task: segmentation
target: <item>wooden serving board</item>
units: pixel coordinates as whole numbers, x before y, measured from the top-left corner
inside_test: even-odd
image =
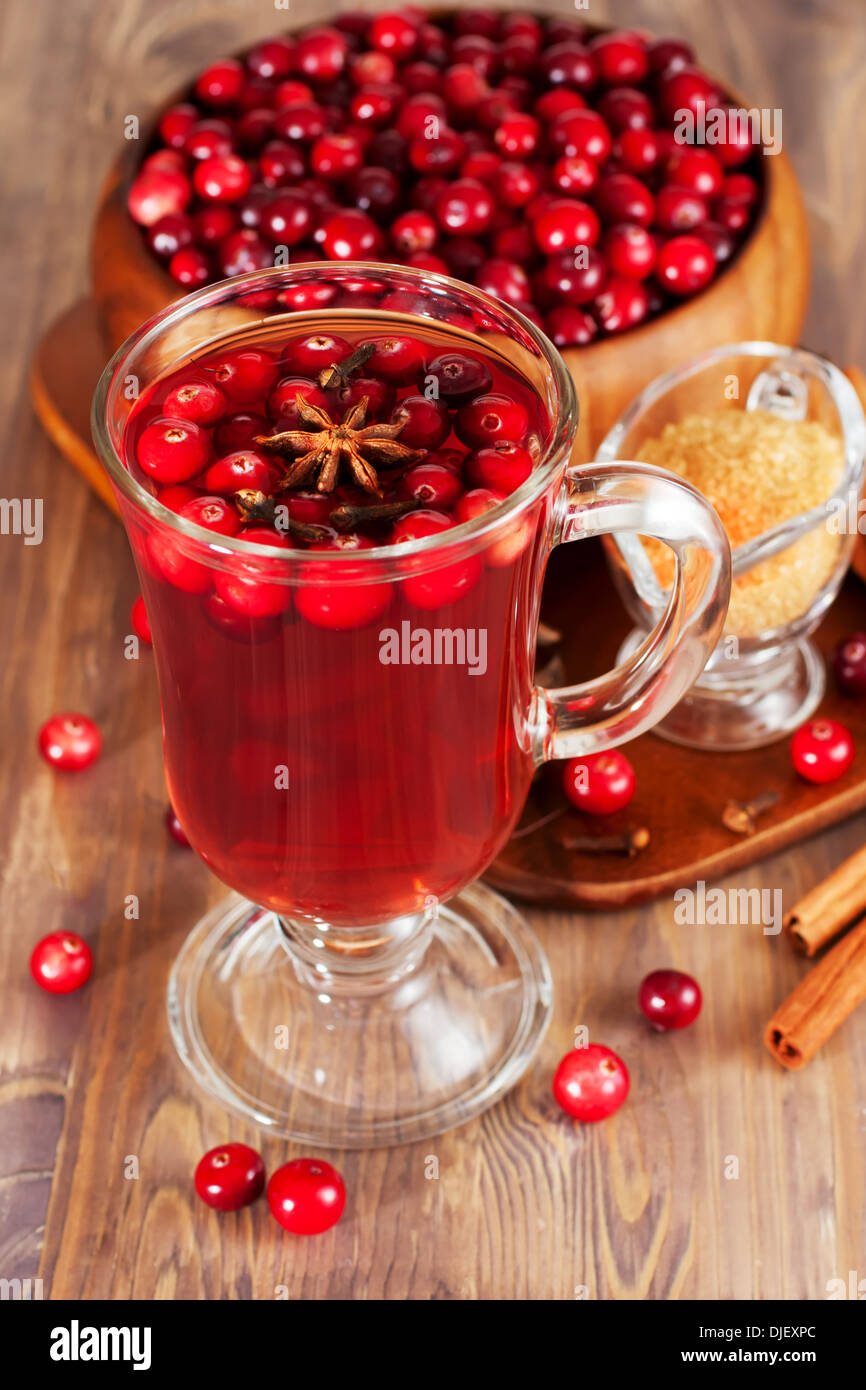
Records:
[[[515,837],[487,872],[486,879],[506,894],[543,905],[602,909],[644,902],[701,879],[709,880],[754,862],[866,807],[866,702],[839,694],[830,679],[821,711],[849,726],[861,751],[848,775],[825,789],[799,780],[790,765],[787,740],[755,752],[711,754],[685,749],[649,734],[628,745],[628,756],[636,770],[639,789],[625,812],[595,822],[570,808],[561,789],[561,765],[552,764],[539,771]],[[57,319],[42,339],[31,368],[31,393],[40,420],[56,444],[109,506],[116,510],[110,487],[92,448],[89,421],[90,400],[107,354],[93,301],[82,299]],[[630,624],[609,578],[599,542],[587,541],[559,548],[552,557],[544,592],[543,619],[564,634],[560,649],[567,681],[584,681],[609,669]],[[826,653],[851,631],[866,627],[866,587],[851,573],[816,639]],[[561,841],[577,833],[611,833],[642,824],[652,832],[650,846],[633,860],[619,855],[566,851]],[[721,810],[729,799],[743,800],[768,790],[780,793],[779,803],[759,820],[757,832],[748,838],[734,835],[721,824]],[[853,368],[849,375],[865,400],[864,377]],[[559,810],[563,814],[531,831],[527,827]]]
[[[604,818],[588,817],[571,808],[562,791],[562,764],[552,763],[539,770],[515,836],[487,872],[487,881],[508,895],[546,906],[608,909],[647,901],[703,879],[708,882],[802,839],[866,807],[866,700],[838,692],[831,674],[820,712],[847,725],[858,749],[853,766],[843,778],[826,788],[809,784],[796,775],[790,762],[787,738],[765,748],[743,752],[710,753],[683,748],[649,733],[628,744],[626,752],[636,771],[637,792],[626,810]],[[544,593],[542,619],[564,633],[560,648],[567,682],[589,680],[612,667],[619,644],[632,626],[610,581],[600,542],[590,540],[561,547],[552,557]],[[843,637],[866,626],[866,586],[851,572],[815,638],[826,658]],[[647,849],[635,856],[568,851],[561,842],[577,834],[611,834],[642,825],[652,836]],[[766,791],[779,793],[779,802],[758,819],[756,832],[749,837],[732,834],[720,821],[727,800],[746,800]],[[563,814],[529,831],[532,825],[559,810]]]

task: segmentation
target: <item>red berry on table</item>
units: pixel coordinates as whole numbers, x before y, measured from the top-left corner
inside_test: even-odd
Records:
[[[267,1187],[267,1201],[272,1214],[280,1225],[292,1234],[311,1235],[323,1233],[339,1221],[345,1208],[346,1192],[342,1177],[332,1165],[321,1159],[298,1158],[280,1167],[272,1174]]]
[[[38,942],[30,957],[30,972],[36,983],[47,992],[61,994],[72,992],[82,986],[91,976],[93,965],[92,953],[86,942],[75,933],[61,930],[51,933]]]
[[[95,722],[87,716],[76,713],[57,714],[47,720],[40,729],[38,740],[40,751],[47,762],[62,770],[81,770],[92,764],[99,756],[102,744],[101,734]]]
[[[234,1142],[211,1149],[200,1160],[195,1170],[194,1181],[196,1191],[201,1200],[213,1209],[226,1212],[238,1210],[254,1201],[263,1191],[265,1183],[265,1170],[262,1158],[254,1149],[242,1143]]]
[[[560,1107],[574,1119],[585,1122],[595,1122],[609,1117],[622,1105],[628,1094],[630,1082],[628,1070],[620,1057],[610,1049],[600,1044],[592,1044],[570,1051],[559,1063],[553,1079],[553,1094]]]
[[[594,815],[606,815],[615,813],[629,804],[635,792],[636,780],[633,767],[623,754],[614,749],[567,760],[563,769],[563,786],[567,798],[578,809]]]
[[[143,597],[139,595],[133,603],[131,613],[131,620],[133,631],[138,638],[148,646],[152,645],[152,636]]]
[[[165,822],[166,828],[171,838],[180,845],[186,848],[191,847],[190,842],[182,825],[178,818],[173,806],[169,804],[166,809],[165,816]]]
[[[678,1030],[687,1027],[697,1018],[702,1006],[702,994],[698,983],[688,974],[672,969],[660,969],[652,972],[645,977],[640,986],[638,999],[641,1010],[658,1031]]]
[[[847,693],[862,694],[866,693],[866,632],[855,632],[836,647],[833,659],[833,666],[837,684]]]
[[[806,722],[793,734],[790,751],[793,765],[797,773],[808,781],[818,784],[827,784],[839,779],[853,764],[855,751],[853,737],[847,728],[835,720],[820,718]]]

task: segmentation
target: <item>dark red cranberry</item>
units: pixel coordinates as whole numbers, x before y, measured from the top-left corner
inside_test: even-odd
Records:
[[[272,135],[274,122],[274,114],[272,110],[264,108],[255,108],[244,113],[238,122],[236,132],[238,147],[241,152],[250,155],[257,154]]]
[[[250,1147],[241,1143],[229,1143],[208,1151],[199,1162],[195,1170],[194,1183],[197,1194],[211,1208],[225,1212],[238,1210],[254,1201],[265,1188],[265,1167],[260,1155]]]
[[[190,842],[182,826],[173,807],[170,803],[166,808],[164,819],[166,828],[169,835],[177,844],[185,848],[191,848]]]
[[[667,232],[686,232],[700,226],[705,222],[708,216],[708,208],[705,198],[692,190],[670,186],[665,186],[659,190],[656,196],[655,221],[657,226]]]
[[[418,382],[425,391],[434,387],[438,399],[446,406],[456,408],[466,404],[478,396],[489,392],[492,385],[492,374],[482,358],[466,353],[455,351],[448,351],[431,360]]]
[[[288,376],[283,378],[267,398],[267,411],[279,430],[300,429],[302,424],[297,407],[298,397],[310,404],[324,410],[328,410],[329,400],[323,389],[305,376]]]
[[[707,149],[686,147],[666,158],[664,169],[665,180],[677,186],[690,189],[706,197],[712,197],[720,192],[723,175],[722,168],[717,158]]]
[[[751,209],[748,203],[738,199],[721,197],[717,199],[713,205],[714,218],[723,228],[736,235],[740,235],[748,226],[751,220]]]
[[[250,72],[261,78],[268,80],[279,80],[287,76],[293,69],[296,49],[296,45],[291,39],[284,37],[277,37],[260,42],[246,55],[246,65]]]
[[[183,212],[174,214],[166,214],[148,228],[147,241],[151,250],[162,259],[168,259],[175,255],[177,251],[189,245],[194,240],[195,228],[193,220]]]
[[[184,145],[184,150],[187,155],[198,161],[217,156],[230,154],[233,149],[233,135],[231,126],[224,120],[217,118],[197,122],[188,133]]]
[[[294,54],[294,69],[304,77],[315,83],[325,83],[339,76],[346,63],[348,48],[346,37],[334,28],[323,27],[306,32],[297,42]]]
[[[595,298],[601,291],[607,278],[607,265],[602,255],[593,249],[584,249],[577,257],[574,252],[566,252],[551,258],[541,273],[541,282],[549,293],[553,305],[560,299],[570,305],[580,306]]]
[[[658,97],[663,114],[669,122],[675,122],[678,113],[685,110],[696,116],[715,105],[718,97],[717,89],[708,77],[695,68],[682,67],[672,72],[668,70],[660,79]]]
[[[847,693],[860,695],[866,693],[866,632],[855,632],[838,645],[833,656],[833,667],[837,684]]]
[[[483,263],[477,272],[476,285],[484,292],[507,303],[516,304],[527,301],[529,297],[529,282],[526,273],[518,263],[501,258],[492,258]]]
[[[391,228],[391,240],[398,251],[408,254],[417,251],[430,251],[438,240],[439,228],[430,214],[419,210],[414,210],[405,213],[396,219]]]
[[[492,222],[495,206],[491,193],[485,186],[476,180],[457,179],[437,199],[436,216],[441,227],[448,233],[475,236],[486,231]]]
[[[216,451],[220,456],[249,448],[257,436],[267,432],[268,427],[265,417],[259,414],[244,411],[231,414],[218,424],[213,435],[213,439]]]
[[[738,248],[738,240],[728,229],[715,222],[709,221],[700,224],[700,237],[709,246],[717,265],[721,266],[732,258]]]
[[[261,231],[276,244],[293,246],[305,240],[312,228],[314,219],[311,207],[304,195],[287,188],[283,193],[271,199],[264,210],[260,222]]]
[[[350,185],[351,195],[358,208],[374,217],[383,218],[389,215],[397,206],[400,200],[400,187],[396,175],[384,167],[369,166],[360,170]]]
[[[272,140],[259,153],[259,170],[263,183],[270,188],[277,188],[285,186],[303,177],[306,172],[305,160],[297,147],[286,140]]]
[[[440,126],[435,138],[415,137],[408,146],[408,160],[413,169],[422,174],[431,173],[442,175],[455,173],[466,153],[466,143],[462,135],[446,126]]]
[[[325,133],[327,126],[326,112],[312,101],[291,106],[286,106],[278,112],[274,122],[274,132],[282,140],[307,144],[313,141]]]
[[[652,972],[645,977],[640,986],[638,999],[641,1010],[658,1031],[678,1030],[689,1026],[699,1015],[702,1004],[702,993],[696,980],[688,974],[672,969],[660,969]]]
[[[605,122],[597,112],[587,109],[567,113],[557,119],[551,127],[549,135],[550,143],[560,156],[582,155],[600,164],[610,156],[612,145],[611,135]]]
[[[220,244],[217,251],[221,272],[228,278],[273,266],[273,249],[253,228],[243,228],[227,236]]]
[[[541,72],[551,86],[566,86],[581,91],[589,90],[596,83],[598,76],[598,66],[596,60],[590,51],[579,42],[568,40],[560,43],[553,43],[543,54],[541,60]]]
[[[382,419],[389,414],[393,405],[395,393],[390,383],[372,377],[354,376],[348,384],[335,388],[329,388],[328,395],[332,408],[342,416],[363,399],[367,399],[366,416],[367,422],[371,423]]]
[[[394,129],[376,133],[367,150],[367,158],[371,167],[381,167],[400,177],[408,168],[408,144]]]
[[[620,332],[637,325],[647,317],[649,305],[647,291],[642,282],[623,278],[611,278],[593,302],[592,307],[595,316],[601,327],[608,333]]]
[[[652,103],[645,93],[633,87],[615,87],[605,93],[598,105],[598,112],[611,130],[622,132],[629,129],[648,128],[652,125],[655,113]]]
[[[607,223],[632,222],[647,226],[652,224],[655,212],[655,200],[646,185],[629,173],[609,174],[601,179],[595,191],[595,204],[602,219]]]
[[[689,44],[682,40],[674,38],[662,38],[649,43],[648,54],[650,69],[655,74],[671,74],[693,64],[695,55]]]
[[[545,317],[545,329],[552,342],[560,349],[585,345],[597,337],[598,327],[591,315],[571,306],[564,306],[552,309]]]
[[[242,489],[253,489],[270,495],[279,477],[278,471],[263,454],[251,449],[234,451],[218,459],[208,469],[203,482],[208,493],[229,496]]]
[[[410,395],[403,398],[396,407],[391,417],[393,423],[402,422],[399,438],[401,443],[413,448],[436,449],[444,443],[451,431],[451,420],[445,403],[419,395]]]

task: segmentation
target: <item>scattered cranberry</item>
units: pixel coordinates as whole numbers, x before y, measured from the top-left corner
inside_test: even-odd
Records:
[[[848,637],[836,648],[833,659],[833,664],[836,680],[841,689],[849,693],[860,694],[866,693],[866,632],[857,632]]]
[[[98,727],[93,720],[83,714],[70,713],[56,715],[45,722],[39,732],[39,748],[46,761],[59,769],[72,771],[84,769],[96,761],[101,751],[102,739]]]
[[[793,765],[797,773],[808,781],[818,784],[826,784],[835,781],[844,775],[853,764],[855,751],[852,735],[846,727],[834,720],[820,718],[806,722],[794,734],[791,743],[791,756]]]
[[[220,1211],[234,1211],[250,1204],[259,1197],[265,1186],[265,1169],[261,1156],[252,1148],[242,1143],[234,1142],[211,1149],[202,1157],[195,1170],[194,1181],[197,1194],[208,1206]]]
[[[152,635],[143,597],[139,595],[133,603],[131,611],[131,622],[134,634],[148,646],[152,646]]]
[[[267,1201],[273,1216],[284,1229],[296,1235],[310,1235],[319,1234],[329,1229],[338,1222],[344,1211],[346,1198],[345,1186],[339,1171],[322,1159],[298,1158],[275,1170],[267,1184]]]
[[[608,815],[623,809],[631,800],[635,792],[636,780],[633,768],[625,756],[616,749],[567,760],[563,770],[563,784],[566,796],[578,809],[596,815]]]
[[[630,1082],[628,1070],[620,1057],[610,1049],[600,1044],[591,1044],[571,1051],[560,1062],[553,1078],[553,1094],[560,1107],[574,1119],[584,1122],[595,1122],[609,1117],[622,1105],[628,1094]]]
[[[673,969],[664,969],[651,972],[642,981],[639,992],[639,1005],[643,1013],[658,1031],[678,1030],[687,1027],[697,1018],[702,1006],[702,994],[698,983],[689,975]]]
[[[65,994],[73,991],[85,984],[92,974],[93,960],[91,950],[85,941],[73,932],[61,930],[49,934],[38,942],[30,957],[30,972],[34,980],[42,989],[55,994]]]

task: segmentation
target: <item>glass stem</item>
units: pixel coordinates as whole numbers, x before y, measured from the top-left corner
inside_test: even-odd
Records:
[[[432,898],[420,912],[402,916],[380,924],[365,926],[340,927],[323,921],[312,921],[282,916],[275,917],[283,946],[291,958],[300,979],[311,988],[323,989],[329,992],[364,993],[392,985],[417,968],[427,948],[438,912],[438,903]]]

